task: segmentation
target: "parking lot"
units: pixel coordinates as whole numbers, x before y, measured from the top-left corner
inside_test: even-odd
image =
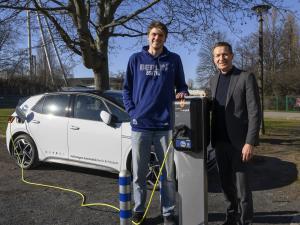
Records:
[[[112,209],[103,207],[80,207],[81,199],[78,195],[48,188],[37,187],[25,184],[20,180],[21,171],[7,154],[3,138],[1,138],[0,149],[0,209],[0,225],[100,225],[119,224],[118,212]],[[300,143],[299,132],[295,132],[295,136],[266,136],[261,139],[261,144],[252,163],[251,180],[253,191],[255,213],[254,224],[295,224],[300,224],[300,181],[299,177],[300,161]],[[77,190],[85,194],[87,198],[87,203],[96,202],[108,203],[118,207],[118,179],[117,175],[104,172],[54,164],[44,164],[34,170],[25,171],[25,176],[28,181],[56,185]],[[225,217],[224,210],[225,205],[218,181],[217,170],[213,170],[208,176],[209,186],[208,202],[209,214],[209,225],[221,224]],[[159,211],[159,193],[157,190],[149,214],[147,224],[156,225],[163,224]]]

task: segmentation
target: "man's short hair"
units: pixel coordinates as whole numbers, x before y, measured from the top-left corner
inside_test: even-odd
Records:
[[[220,46],[224,47],[228,47],[228,49],[232,55],[233,53],[232,46],[227,42],[217,42],[214,46],[212,50],[213,50],[217,47],[222,47]]]
[[[166,38],[168,34],[168,30],[166,26],[166,25],[159,21],[152,21],[148,27],[147,31],[147,35],[149,35],[150,31],[154,28],[157,28],[163,31],[165,35]]]

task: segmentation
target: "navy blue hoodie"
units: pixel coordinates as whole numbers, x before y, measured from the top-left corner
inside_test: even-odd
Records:
[[[148,52],[149,46],[145,46],[142,51],[132,55],[129,60],[123,88],[123,99],[126,110],[129,113],[131,120],[132,131],[161,130],[169,130],[173,128],[173,124],[171,123],[172,103],[175,99],[175,86],[176,88],[176,93],[180,92],[184,92],[188,93],[188,88],[185,82],[183,67],[180,56],[169,51],[164,47],[163,52],[157,57],[155,57]]]

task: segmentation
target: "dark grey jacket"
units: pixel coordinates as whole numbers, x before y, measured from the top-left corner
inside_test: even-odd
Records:
[[[234,67],[227,94],[225,109],[225,116],[228,136],[231,142],[236,148],[241,150],[245,143],[253,145],[258,145],[259,141],[259,132],[261,120],[261,110],[259,94],[257,82],[254,74],[243,71]],[[211,78],[210,83],[212,98],[212,109],[211,132],[211,141],[213,148],[215,145],[216,132],[226,132],[224,131],[217,131],[215,128],[215,115],[214,110],[216,90],[220,73]]]

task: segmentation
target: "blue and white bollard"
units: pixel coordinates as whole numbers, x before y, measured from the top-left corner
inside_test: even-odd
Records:
[[[131,207],[131,174],[130,172],[126,170],[122,170],[119,174],[119,194],[120,214],[120,225],[130,225],[131,223],[131,218],[132,214]]]

